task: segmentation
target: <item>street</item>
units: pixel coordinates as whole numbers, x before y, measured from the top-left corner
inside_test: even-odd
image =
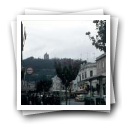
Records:
[[[76,99],[70,99],[70,104],[69,103],[69,98],[67,104],[67,105],[84,105],[84,102],[80,102],[74,100]],[[66,101],[62,101],[61,104],[62,105],[66,105]]]

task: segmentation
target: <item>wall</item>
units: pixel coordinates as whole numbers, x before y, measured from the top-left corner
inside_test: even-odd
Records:
[[[51,90],[62,90],[62,86],[61,81],[59,77],[56,76],[52,78],[52,86]]]
[[[87,79],[86,78],[88,78],[92,76],[90,75],[90,71],[93,71],[93,76],[95,76],[96,75],[96,64],[90,64],[89,63],[84,65],[84,66],[81,66],[81,68],[78,74],[78,82],[80,81],[80,76],[81,76],[81,80]],[[86,72],[86,78],[85,78],[85,72]],[[82,75],[83,74],[83,75]],[[82,77],[83,76],[83,77]]]
[[[106,57],[104,57],[99,60],[97,60],[96,64],[97,62],[97,72],[98,76],[100,74],[105,74],[106,72]]]

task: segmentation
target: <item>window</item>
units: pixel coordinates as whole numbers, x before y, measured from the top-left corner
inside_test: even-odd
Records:
[[[104,65],[104,61],[102,61],[102,65],[103,69],[105,66]]]
[[[79,75],[80,80],[81,82],[81,75]]]
[[[87,78],[87,75],[85,71],[85,78]]]
[[[84,73],[82,73],[82,79],[84,79]]]
[[[100,62],[98,62],[98,68],[100,68]]]
[[[79,75],[77,78],[77,82],[81,81],[80,80]]]
[[[103,95],[106,95],[106,84],[103,84]]]
[[[91,69],[90,73],[90,77],[94,76],[93,75],[93,71]]]

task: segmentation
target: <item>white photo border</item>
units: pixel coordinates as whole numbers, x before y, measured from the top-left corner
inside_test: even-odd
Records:
[[[110,110],[110,15],[18,15],[17,18],[17,110]],[[80,21],[101,20],[106,20],[106,45],[107,43],[106,50],[106,105],[21,105],[21,21],[49,21],[47,20],[52,21],[64,21],[62,20],[67,21]]]

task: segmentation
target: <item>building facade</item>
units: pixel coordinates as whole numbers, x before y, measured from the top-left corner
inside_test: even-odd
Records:
[[[101,95],[106,95],[106,58],[106,54],[105,53],[96,58],[97,68],[97,75],[100,76],[98,75],[103,76],[105,76],[105,77],[104,77],[100,79],[99,78],[100,92]]]
[[[86,81],[87,79],[92,77],[96,75],[97,74],[96,67],[97,69],[96,63],[85,63],[81,65],[79,72],[77,76],[78,87],[77,87],[79,92],[79,90],[85,90],[89,89],[90,85],[89,81]],[[96,80],[92,82],[92,86],[95,87],[96,87],[97,80],[96,82]]]
[[[78,86],[77,77],[75,77],[77,78],[70,83],[71,92],[76,92],[78,90]]]
[[[60,79],[57,75],[53,77],[52,80],[52,84],[51,91],[59,90],[63,90],[63,87],[61,79]]]
[[[100,95],[106,95],[106,54],[104,54],[100,55],[100,56],[96,58],[96,63],[85,63],[81,65],[80,69],[76,78],[77,79],[73,81],[72,88],[75,90],[76,87],[77,91],[86,90],[91,92],[91,91],[97,94],[98,93]]]
[[[100,55],[100,56],[96,58],[97,70],[97,75],[106,75],[106,54],[104,54]]]

